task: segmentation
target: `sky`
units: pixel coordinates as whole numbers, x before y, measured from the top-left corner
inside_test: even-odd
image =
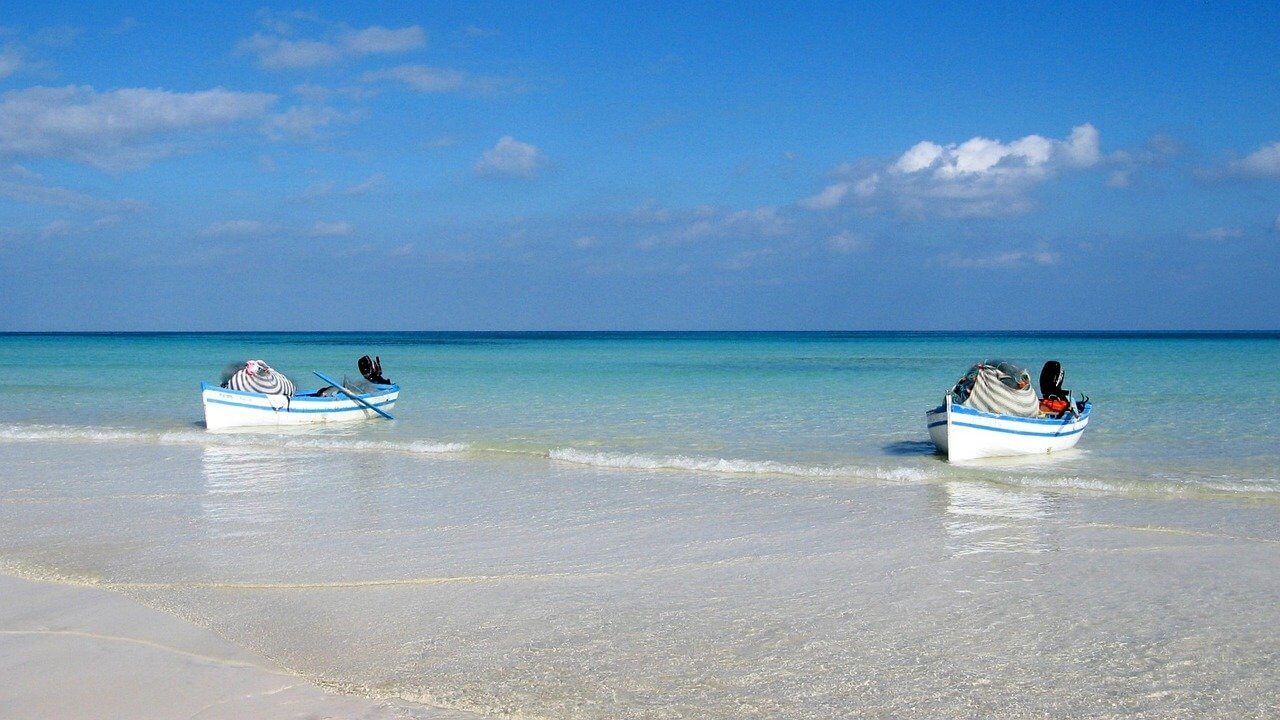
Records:
[[[1087,3],[938,7],[933,3],[399,3],[285,4],[8,3],[0,12],[0,331],[143,330],[833,329],[844,330],[1276,330],[1280,318],[1280,3]]]

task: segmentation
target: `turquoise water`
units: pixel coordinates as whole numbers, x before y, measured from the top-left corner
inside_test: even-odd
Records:
[[[745,334],[305,334],[0,336],[0,572],[47,581],[109,588],[208,628],[323,687],[386,701],[392,718],[734,719],[1148,717],[1274,718],[1280,715],[1280,563],[1280,446],[1278,442],[1280,336]],[[923,416],[973,361],[995,355],[1037,367],[1048,357],[1064,362],[1068,386],[1094,398],[1095,415],[1077,450],[1047,457],[950,465],[931,451]],[[381,354],[386,373],[405,387],[394,420],[249,432],[206,432],[198,388],[231,361],[261,357],[305,386],[311,369],[354,376],[356,357]]]
[[[356,377],[355,358],[364,353],[382,355],[386,373],[404,387],[395,422],[288,432],[299,443],[379,443],[406,451],[527,454],[603,466],[756,472],[905,481],[974,477],[1015,483],[1114,491],[1264,493],[1279,492],[1280,431],[1280,335],[956,335],[904,333],[309,333],[305,334],[211,334],[0,336],[0,433],[16,439],[118,432],[163,435],[167,441],[201,442],[198,383],[217,379],[224,364],[259,356],[306,388],[315,384],[311,369]],[[1093,397],[1096,414],[1077,451],[1049,460],[952,468],[932,454],[922,416],[971,362],[985,357],[1004,357],[1029,366],[1034,377],[1044,359],[1060,359],[1066,370],[1068,387]]]

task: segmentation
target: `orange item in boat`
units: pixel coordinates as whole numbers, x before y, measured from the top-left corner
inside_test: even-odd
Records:
[[[1040,401],[1040,408],[1043,413],[1050,415],[1056,415],[1064,412],[1069,409],[1070,405],[1068,401],[1060,398],[1045,398]]]

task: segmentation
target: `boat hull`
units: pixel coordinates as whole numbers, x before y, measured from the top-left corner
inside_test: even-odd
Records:
[[[926,421],[931,438],[939,451],[945,453],[950,461],[958,461],[994,457],[1043,454],[1057,452],[1075,447],[1088,424],[1091,406],[1086,402],[1083,412],[1058,419],[1048,418],[1026,418],[993,414],[954,404],[948,395],[943,405],[926,413]]]
[[[206,428],[212,430],[234,427],[277,426],[353,421],[377,418],[378,414],[343,395],[327,397],[273,395],[236,391],[204,383],[202,387],[202,401],[204,409]],[[358,397],[387,412],[393,408],[400,391],[399,385],[386,385]]]

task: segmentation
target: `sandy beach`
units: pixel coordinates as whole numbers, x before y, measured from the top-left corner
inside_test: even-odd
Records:
[[[201,628],[109,590],[51,582],[33,581],[0,574],[0,676],[0,715],[9,720],[118,718],[147,719],[190,718],[194,720],[236,719],[343,718],[367,720],[440,717],[418,707],[412,713],[389,702],[329,692]]]
[[[324,452],[76,440],[4,444],[6,488],[0,499],[0,551],[14,574],[56,582],[2,579],[0,659],[12,679],[0,694],[5,717],[464,717],[468,714],[533,718],[778,718],[1101,717],[1268,718],[1279,712],[1274,661],[1279,656],[1275,504],[1269,500],[1038,490],[980,481],[835,481],[768,475],[596,468],[539,458],[425,456],[367,448]]]

